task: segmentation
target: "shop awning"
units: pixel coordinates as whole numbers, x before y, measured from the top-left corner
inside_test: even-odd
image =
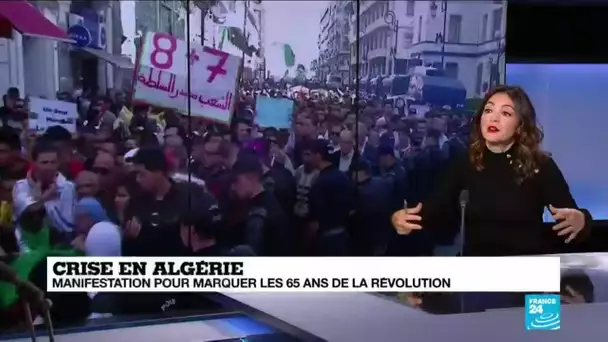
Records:
[[[68,37],[65,31],[60,28],[47,19],[40,11],[26,0],[11,0],[7,1],[0,1],[0,22],[5,23],[2,26],[9,24],[16,30],[26,36],[33,37],[44,38],[72,43],[74,41]]]
[[[128,58],[111,54],[104,50],[89,48],[81,48],[85,51],[119,68],[126,69],[134,69],[134,65]]]

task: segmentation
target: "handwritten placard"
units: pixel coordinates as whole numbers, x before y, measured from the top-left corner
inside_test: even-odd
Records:
[[[256,99],[256,109],[255,122],[262,127],[273,127],[279,129],[287,129],[291,127],[291,120],[295,105],[293,100],[286,98],[276,98],[265,96],[258,96]]]
[[[75,103],[37,98],[29,98],[29,110],[28,129],[39,134],[43,133],[49,127],[58,125],[66,128],[69,132],[74,133],[76,132],[76,123],[78,116],[77,106]]]
[[[238,84],[239,70],[241,62],[240,58],[222,51],[199,45],[193,46],[188,50],[185,42],[165,33],[158,33],[150,32],[146,34],[134,87],[134,99],[162,107],[175,109],[185,114],[190,110],[191,115],[225,123],[229,123],[234,105],[238,99],[235,93]],[[188,72],[190,76],[190,89],[188,89]]]

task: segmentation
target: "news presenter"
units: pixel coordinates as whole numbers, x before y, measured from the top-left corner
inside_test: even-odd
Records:
[[[570,192],[567,182],[553,159],[540,149],[543,135],[537,123],[535,110],[528,96],[521,88],[512,86],[499,86],[486,94],[481,106],[472,119],[468,155],[453,159],[438,182],[434,191],[424,202],[412,207],[395,212],[392,216],[392,223],[399,234],[406,235],[414,230],[427,229],[439,234],[460,218],[459,194],[464,190],[468,191],[462,254],[466,256],[500,256],[545,254],[558,252],[563,243],[581,242],[588,234],[588,226],[592,219],[587,210],[578,208]],[[547,206],[556,222],[551,229],[543,225],[543,211]]]

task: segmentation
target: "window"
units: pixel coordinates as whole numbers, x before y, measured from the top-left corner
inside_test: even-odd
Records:
[[[169,8],[164,5],[160,5],[160,23],[159,27],[161,32],[170,33],[168,34],[173,34],[172,25],[172,19],[173,11]]]
[[[409,0],[407,1],[406,10],[406,16],[410,17],[414,16],[415,8],[415,3],[413,0]]]
[[[413,46],[413,40],[414,36],[413,32],[409,31],[406,31],[404,34],[403,44],[406,48],[411,46],[412,44]]]
[[[176,13],[174,13],[174,24],[175,22],[174,29],[174,34],[177,38],[181,39],[185,39],[186,29],[185,22],[185,18],[179,18],[179,15]]]
[[[447,42],[454,43],[459,43],[460,41],[461,36],[462,16],[460,15],[450,15],[449,19],[448,28]]]
[[[492,31],[491,33],[492,35],[491,39],[497,38],[497,32],[500,38],[501,35],[502,21],[503,8],[500,8],[493,11],[493,19]]]
[[[481,94],[482,93],[482,89],[483,69],[483,63],[479,63],[477,66],[476,81],[476,90],[477,94]]]
[[[158,4],[154,2],[148,1],[139,1],[135,3],[136,25],[136,30],[142,31],[142,33],[148,30],[155,31],[157,27],[158,18],[156,9]]]
[[[422,32],[422,16],[419,16],[418,25],[418,31],[417,42],[421,42]]]
[[[481,42],[485,42],[488,38],[487,39],[488,21],[488,14],[484,14],[482,18],[482,23],[480,40]]]
[[[445,72],[445,76],[448,77],[455,78],[457,79],[458,77],[459,67],[458,63],[452,62],[448,62],[446,63]]]

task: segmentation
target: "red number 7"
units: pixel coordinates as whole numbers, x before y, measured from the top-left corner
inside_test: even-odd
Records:
[[[203,51],[212,55],[219,57],[218,63],[215,65],[211,65],[207,66],[207,70],[211,73],[207,81],[209,83],[213,82],[217,75],[226,75],[227,71],[222,67],[224,67],[229,56],[229,54],[223,51],[214,49],[209,47],[203,47]]]

